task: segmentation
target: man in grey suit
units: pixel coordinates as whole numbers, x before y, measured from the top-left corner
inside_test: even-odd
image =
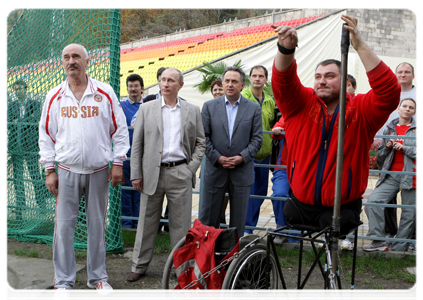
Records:
[[[206,141],[206,165],[204,173],[204,184],[202,204],[199,218],[202,223],[209,226],[219,227],[220,215],[225,192],[228,188],[230,202],[230,227],[236,227],[239,237],[243,236],[251,186],[254,182],[254,164],[253,160],[262,145],[262,121],[260,105],[242,97],[241,92],[245,85],[245,73],[238,67],[228,67],[222,75],[222,79],[225,95],[221,97],[205,102],[202,109],[202,116]]]
[[[199,107],[182,100],[178,97],[178,92],[184,85],[182,72],[173,68],[167,68],[162,74],[160,83],[162,97],[148,102],[140,106],[134,129],[131,160],[131,181],[134,188],[141,192],[140,212],[136,238],[133,255],[133,265],[126,281],[132,282],[140,279],[145,273],[152,258],[161,215],[164,197],[166,194],[169,210],[169,226],[172,249],[180,239],[185,236],[191,226],[192,190],[195,184],[195,174],[200,165],[205,149],[205,140],[200,111]]]

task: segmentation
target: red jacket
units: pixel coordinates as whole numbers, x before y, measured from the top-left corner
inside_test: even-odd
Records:
[[[285,119],[286,140],[288,148],[287,172],[291,187],[296,198],[304,203],[313,205],[334,206],[337,141],[338,137],[338,115],[339,105],[334,114],[328,131],[326,134],[324,117],[327,112],[326,105],[315,93],[313,88],[303,87],[297,74],[297,65],[295,60],[288,69],[279,72],[273,64],[272,85],[276,103]],[[387,120],[391,112],[395,110],[399,104],[401,88],[395,75],[385,63],[381,62],[377,67],[367,73],[369,83],[372,88],[367,94],[358,94],[352,99],[347,95],[344,143],[344,155],[341,200],[341,205],[362,197],[366,189],[369,171],[369,151],[375,135],[378,130]]]

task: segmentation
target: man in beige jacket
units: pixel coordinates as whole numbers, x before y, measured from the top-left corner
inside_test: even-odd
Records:
[[[162,210],[164,195],[167,199],[169,210],[169,226],[172,248],[186,234],[191,226],[192,190],[195,184],[195,177],[196,171],[200,165],[205,149],[205,142],[204,131],[199,107],[178,98],[178,92],[184,85],[182,72],[173,68],[168,68],[162,74],[160,85],[162,97],[144,104],[140,107],[134,129],[131,162],[131,180],[133,187],[141,193],[140,213],[133,255],[133,265],[127,281],[131,282],[139,280],[145,273],[152,258]]]

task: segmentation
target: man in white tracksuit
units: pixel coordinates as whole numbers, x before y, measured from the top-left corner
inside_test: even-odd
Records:
[[[119,105],[116,95],[110,86],[89,77],[85,72],[89,62],[87,50],[79,44],[70,44],[62,50],[62,65],[68,76],[66,81],[52,89],[47,95],[40,122],[39,132],[40,160],[45,169],[47,189],[57,197],[53,254],[53,261],[55,269],[54,288],[59,289],[72,289],[76,278],[76,265],[74,249],[74,231],[78,215],[80,198],[84,195],[88,237],[87,271],[89,288],[112,289],[107,282],[108,278],[105,266],[106,249],[104,236],[105,222],[108,201],[109,181],[115,187],[119,184],[123,175],[122,166],[129,148],[128,131],[124,114]],[[109,172],[109,161],[113,161],[113,165]],[[55,165],[56,161],[58,166],[56,174]]]

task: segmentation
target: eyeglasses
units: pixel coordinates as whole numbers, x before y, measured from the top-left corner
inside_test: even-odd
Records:
[[[139,84],[135,84],[137,85],[128,85],[128,89],[133,89],[131,88],[137,89],[141,87]]]

